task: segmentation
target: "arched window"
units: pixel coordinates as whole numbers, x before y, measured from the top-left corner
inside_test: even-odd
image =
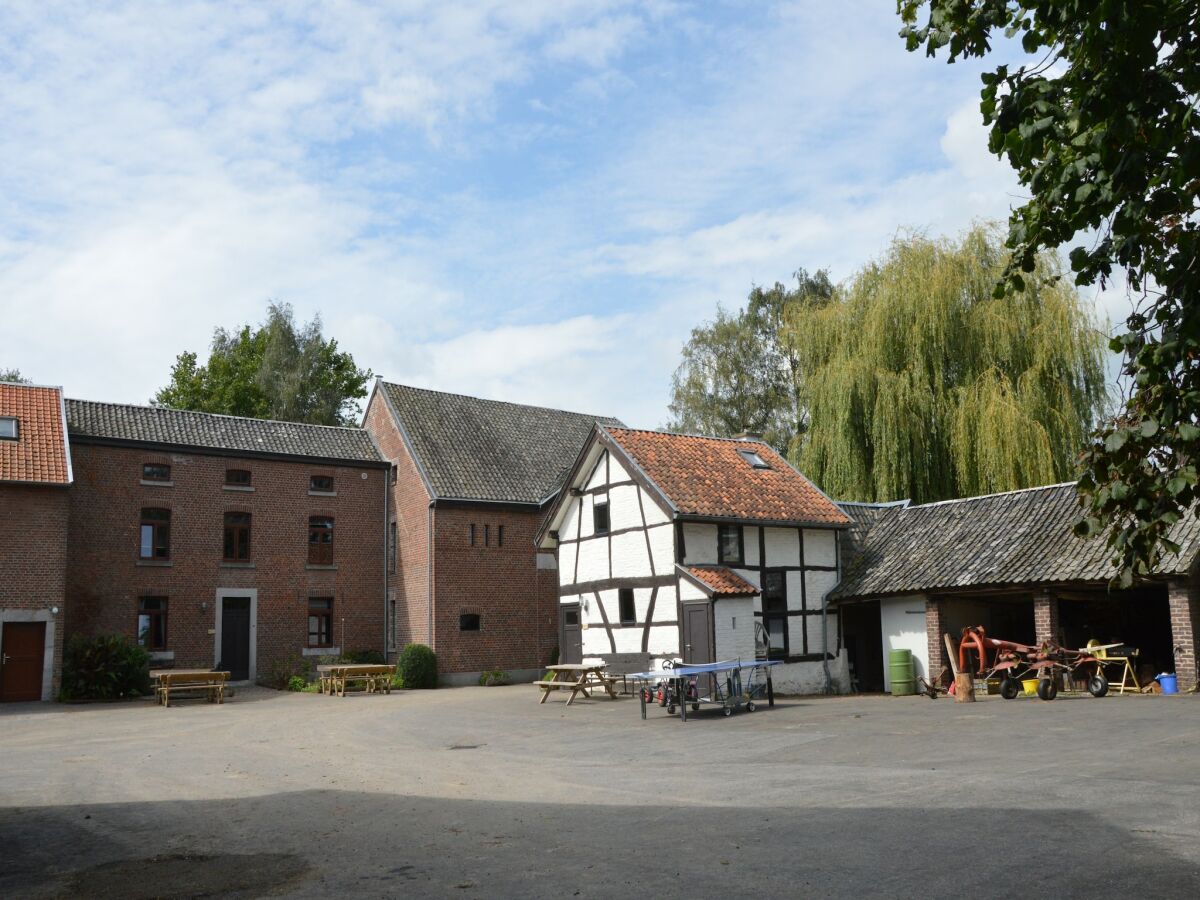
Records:
[[[314,516],[309,518],[308,559],[309,564],[318,565],[333,565],[333,544],[334,518],[325,516]]]

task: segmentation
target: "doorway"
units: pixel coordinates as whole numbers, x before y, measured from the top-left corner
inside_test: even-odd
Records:
[[[683,650],[682,657],[684,664],[701,664],[714,662],[712,608],[711,603],[684,603],[683,608]]]
[[[6,702],[27,701],[37,701],[43,699],[43,679],[45,664],[46,622],[17,622],[9,621],[3,623],[0,641],[0,701]]]
[[[582,637],[580,623],[580,603],[575,603],[561,605],[559,613],[559,641],[560,651],[559,662],[566,664],[578,664],[582,662]]]
[[[253,681],[256,676],[256,621],[257,591],[245,589],[220,589],[216,601],[216,621],[214,654],[218,668],[229,672],[231,681]]]
[[[838,605],[838,615],[841,621],[842,641],[859,692],[882,692],[884,688],[883,639],[879,600],[857,603],[847,603]]]

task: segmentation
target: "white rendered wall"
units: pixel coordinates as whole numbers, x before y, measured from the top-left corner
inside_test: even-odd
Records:
[[[813,662],[789,663],[771,668],[772,681],[776,693],[801,695],[822,694],[826,689],[826,678],[824,666],[819,660]],[[847,654],[843,649],[835,659],[828,661],[831,686],[834,693],[841,694],[849,693],[849,671]]]
[[[793,528],[780,528],[768,527],[764,529],[765,567],[788,566],[800,566],[800,545],[799,532]]]
[[[683,524],[685,558],[684,561],[686,565],[718,564],[717,525],[713,524],[688,522]]]
[[[837,531],[830,529],[804,529],[804,565],[809,566],[821,566],[836,567],[838,561],[836,545],[837,541]]]
[[[925,604],[922,596],[885,599],[880,601],[880,610],[883,641],[885,690],[891,690],[891,677],[887,651],[894,649],[908,649],[912,651],[913,659],[914,677],[928,677],[928,649],[925,625]]]
[[[610,525],[610,530],[615,532],[626,529],[642,527],[642,516],[638,500],[639,487],[632,485],[621,485],[610,489],[608,493]]]

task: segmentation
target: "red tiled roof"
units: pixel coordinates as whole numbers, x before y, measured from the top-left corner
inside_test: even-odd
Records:
[[[836,505],[768,445],[760,441],[724,439],[610,427],[605,429],[671,501],[681,515],[848,526],[851,521]],[[738,451],[756,452],[770,468],[755,468]]]
[[[714,596],[737,596],[758,594],[758,588],[726,567],[702,567],[692,566],[686,571],[712,589]]]
[[[68,484],[71,480],[61,392],[60,388],[0,383],[0,416],[18,419],[18,440],[0,439],[0,482],[16,482],[58,484]]]

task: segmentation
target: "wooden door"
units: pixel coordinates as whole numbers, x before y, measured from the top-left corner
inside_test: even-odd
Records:
[[[700,664],[714,662],[712,610],[711,603],[684,603],[683,608],[683,639],[682,657],[684,664]]]
[[[578,603],[560,605],[559,627],[560,637],[560,655],[559,662],[577,664],[582,663],[582,636],[580,622],[580,607]]]
[[[46,622],[7,622],[2,625],[3,635],[0,647],[0,701],[26,701],[42,699],[42,687]]]
[[[221,638],[222,658],[219,664],[219,668],[230,672],[230,680],[243,681],[249,679],[250,643],[250,597],[224,597],[222,601],[222,631]]]

